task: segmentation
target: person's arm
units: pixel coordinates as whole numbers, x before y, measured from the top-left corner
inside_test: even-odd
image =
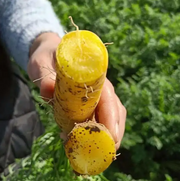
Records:
[[[0,0],[0,38],[7,49],[9,53],[14,59],[23,69],[27,71],[27,66],[29,59],[29,52],[31,45],[36,38],[41,34],[47,32],[51,32],[58,35],[61,38],[64,34],[63,29],[58,19],[55,14],[51,5],[49,1],[45,0]]]

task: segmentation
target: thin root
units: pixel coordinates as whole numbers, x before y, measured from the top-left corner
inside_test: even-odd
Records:
[[[84,86],[86,89],[85,97],[88,98],[89,98],[88,95],[88,94],[91,90],[92,94],[94,92],[96,91],[94,91],[92,86],[88,87],[87,86],[85,83]],[[91,98],[92,98],[92,97],[91,96]]]
[[[122,153],[118,153],[117,155],[116,153],[116,157],[120,156],[121,154]]]
[[[56,79],[52,78],[51,79],[51,80],[56,81]]]
[[[51,72],[42,77],[37,79],[33,80],[33,84],[34,83],[43,79],[49,75],[51,74]]]
[[[112,42],[108,43],[104,43],[104,44],[107,48],[108,45],[112,45],[114,43]]]
[[[51,109],[50,111],[46,112],[46,115],[50,114],[52,111]]]
[[[114,162],[117,158],[117,157],[121,155],[121,153],[120,153],[116,154],[116,156],[114,158]]]
[[[93,94],[95,92],[98,92],[102,90],[100,89],[96,89],[98,90],[93,90]]]
[[[88,95],[88,91],[89,93],[87,85],[85,83],[84,86],[86,89],[85,97],[88,99],[89,98]]]
[[[49,73],[40,78],[33,80],[34,83],[43,79],[49,75],[52,74],[55,76],[56,74],[54,70],[49,68],[50,67],[46,67],[42,66],[41,69],[44,68],[50,71]]]
[[[91,99],[93,99],[97,97],[91,96]]]
[[[51,99],[46,103],[49,104],[55,100],[53,98]]]
[[[87,91],[88,89],[88,88],[86,84],[84,82],[84,87],[85,87]]]
[[[40,106],[43,106],[45,104],[49,105],[52,101],[53,103],[53,99],[54,98],[50,99],[46,102],[41,103]]]
[[[75,26],[77,31],[79,30],[79,28],[74,22],[72,16],[69,16],[69,20],[70,19],[73,26]]]
[[[89,97],[88,96],[88,90],[86,90],[85,96],[88,100]]]
[[[48,67],[41,66],[43,67],[40,67],[48,70],[54,75],[56,75],[56,74],[55,70]]]
[[[50,99],[42,96],[37,96],[43,99],[48,100],[48,101],[52,99]]]
[[[49,105],[52,101],[53,103],[53,100],[55,99],[51,98],[52,99],[41,96],[37,96],[40,97],[42,99],[46,100],[46,102],[41,103],[40,106],[44,106],[42,105],[47,104]]]
[[[93,94],[94,91],[92,87],[90,86],[91,91]]]

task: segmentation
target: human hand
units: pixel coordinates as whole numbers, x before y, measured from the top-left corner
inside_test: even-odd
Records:
[[[44,33],[37,37],[32,46],[30,52],[30,58],[28,66],[28,75],[32,81],[39,80],[35,82],[40,89],[40,93],[42,97],[49,99],[53,98],[56,74],[55,73],[55,55],[56,49],[61,40],[56,34],[52,33]],[[113,137],[116,144],[116,149],[120,148],[119,147],[124,133],[126,116],[126,110],[115,93],[112,85],[108,79],[106,79],[103,88],[100,100],[95,111],[97,121],[105,125],[109,130]]]
[[[61,40],[59,36],[54,33],[44,33],[42,34],[36,38],[31,47],[29,57],[30,55],[30,58],[27,69],[27,72],[29,76],[32,81],[35,81],[35,83],[40,89],[40,93],[43,98],[48,98],[44,100],[48,100],[53,98],[53,97],[55,82],[55,76],[56,78],[55,69],[55,55],[56,49],[59,44]]]
[[[116,144],[116,149],[117,151],[120,146],[120,144],[124,134],[126,117],[126,109],[122,104],[118,97],[115,93],[114,88],[110,81],[107,79],[106,79],[104,84],[102,92],[99,103],[98,104],[96,110],[96,121],[97,121],[105,125],[108,129],[113,137]]]

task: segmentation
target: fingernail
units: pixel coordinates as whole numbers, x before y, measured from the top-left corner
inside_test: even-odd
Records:
[[[118,141],[119,135],[119,125],[120,124],[116,123],[116,129],[115,127],[116,131],[115,129],[116,133],[116,141]]]

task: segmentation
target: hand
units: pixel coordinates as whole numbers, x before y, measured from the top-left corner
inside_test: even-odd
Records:
[[[114,89],[114,88],[108,79],[106,79],[104,84],[100,100],[97,106],[96,111],[96,117],[97,121],[103,124],[108,128],[110,132],[113,137],[116,144],[116,149],[118,150],[119,147],[124,134],[125,126],[126,114],[126,110],[125,108],[120,101],[117,95],[115,94]]]
[[[33,43],[30,50],[30,55],[29,53],[30,58],[29,63],[27,68],[27,72],[29,76],[32,81],[37,80],[39,81],[35,81],[35,83],[40,89],[40,93],[42,97],[47,98],[45,100],[53,98],[54,89],[55,83],[55,76],[56,78],[55,69],[55,51],[61,40],[59,36],[53,33],[44,33],[39,36],[36,39]]]
[[[43,33],[35,40],[31,48],[30,53],[30,60],[28,66],[28,73],[31,80],[38,80],[39,78],[43,78],[36,82],[37,85],[40,89],[40,93],[42,97],[51,99],[52,97],[53,99],[55,80],[55,52],[57,47],[61,40],[56,34],[52,33]],[[108,79],[106,79],[103,89],[101,97],[96,109],[96,117],[97,121],[105,125],[109,130],[113,137],[116,144],[116,149],[120,148],[119,147],[124,133],[126,116],[126,110],[115,93],[112,85]]]

